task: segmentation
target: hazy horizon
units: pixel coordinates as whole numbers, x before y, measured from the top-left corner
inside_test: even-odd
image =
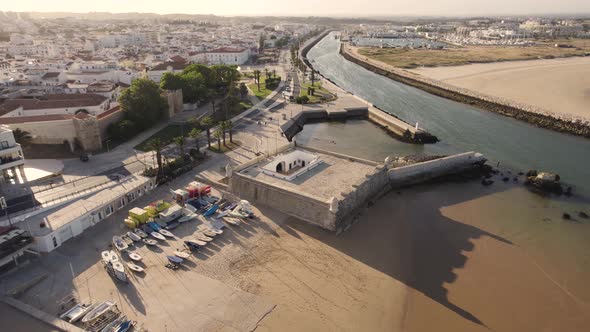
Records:
[[[150,0],[105,0],[94,3],[87,3],[76,0],[55,0],[51,1],[22,0],[2,5],[1,11],[28,12],[62,12],[83,13],[98,12],[121,13],[189,14],[209,14],[231,16],[317,16],[352,17],[383,17],[406,16],[448,16],[452,17],[465,16],[555,15],[562,14],[570,15],[590,13],[590,0],[565,0],[558,2],[551,0],[498,0],[494,1],[468,0],[424,0],[414,3],[398,0],[371,0],[364,2],[345,0],[326,0],[319,2],[312,0],[302,0],[295,2],[272,2],[261,0],[251,0],[247,2],[236,0],[220,0],[203,4],[188,0],[174,0],[166,2]]]

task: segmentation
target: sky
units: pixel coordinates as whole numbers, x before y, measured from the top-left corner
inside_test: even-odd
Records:
[[[233,16],[240,15],[338,16],[358,17],[365,16],[431,15],[442,16],[548,14],[579,14],[590,13],[590,0],[271,0],[108,0],[0,0],[0,11],[79,12],[144,12],[164,14],[175,13],[198,14],[209,14]]]

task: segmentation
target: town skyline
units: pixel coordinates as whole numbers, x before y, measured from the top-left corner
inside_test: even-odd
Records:
[[[310,0],[303,0],[293,4],[281,4],[281,6],[269,6],[264,0],[255,0],[244,4],[236,0],[221,0],[214,3],[198,4],[183,0],[178,0],[165,4],[155,1],[139,1],[133,0],[122,3],[111,0],[88,4],[70,0],[59,0],[48,3],[40,3],[34,0],[26,0],[3,5],[3,11],[49,13],[89,13],[98,12],[119,14],[124,13],[158,14],[162,15],[175,14],[233,16],[297,16],[354,17],[396,17],[400,16],[455,17],[486,16],[566,15],[582,15],[590,13],[590,3],[579,0],[570,0],[562,1],[558,4],[552,1],[546,0],[539,1],[527,0],[512,1],[508,0],[500,0],[486,3],[463,0],[446,0],[442,1],[426,0],[410,4],[401,1],[371,0],[368,4],[355,2],[345,3],[329,0],[317,5]]]

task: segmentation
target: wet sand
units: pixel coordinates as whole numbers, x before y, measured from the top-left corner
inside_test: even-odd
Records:
[[[590,267],[588,263],[590,221],[563,221],[560,213],[589,208],[587,204],[552,201],[532,194],[522,187],[497,181],[492,187],[482,187],[476,180],[471,182],[430,184],[392,192],[367,209],[361,219],[346,232],[337,236],[308,225],[303,222],[262,211],[265,216],[276,222],[276,231],[263,235],[249,253],[233,261],[231,277],[227,281],[247,291],[270,298],[278,307],[261,322],[258,331],[485,331],[585,331],[590,322],[590,288],[586,281],[590,276]]]
[[[542,109],[564,115],[570,115],[590,119],[590,57],[574,57],[570,58],[504,62],[445,67],[421,68],[409,70],[427,77],[442,81],[458,87],[468,89],[480,93],[538,107]]]

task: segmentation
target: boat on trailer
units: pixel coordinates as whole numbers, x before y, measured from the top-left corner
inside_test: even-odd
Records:
[[[150,246],[157,246],[157,241],[152,239],[142,239],[142,242],[147,245]]]
[[[139,228],[136,228],[133,232],[142,238],[147,238],[148,236],[148,234]]]
[[[183,259],[188,259],[190,256],[190,254],[186,252],[182,251],[175,251],[174,254],[176,256]]]
[[[110,250],[106,251],[103,251],[101,254],[102,259],[104,263],[108,263],[118,261],[118,257],[116,253],[114,251]]]
[[[126,250],[128,247],[128,246],[122,238],[123,237],[117,236],[113,236],[112,243],[113,241],[113,244],[117,250],[122,251]]]
[[[142,256],[135,252],[131,251],[132,252],[128,252],[128,255],[131,260],[136,261],[140,261],[142,260]]]
[[[130,231],[131,232],[127,232],[126,234],[132,241],[136,242],[141,240],[141,236],[137,234]]]
[[[115,303],[110,301],[105,301],[99,304],[98,304],[91,310],[82,318],[82,323],[89,323],[93,321],[105,313],[109,310],[114,306],[115,306]]]
[[[73,323],[79,320],[80,319],[87,313],[94,308],[94,305],[76,304],[76,305],[61,315],[60,318],[67,321],[71,323]]]
[[[138,273],[144,272],[144,269],[140,266],[130,262],[129,262],[125,264],[127,265],[127,267],[131,270]]]
[[[213,241],[213,238],[207,236],[201,233],[197,233],[195,236],[196,239],[201,241],[208,242],[209,242]]]
[[[158,232],[154,232],[156,231],[150,233],[150,235],[156,239],[161,240],[159,241],[164,241],[166,240],[165,237]]]
[[[163,235],[167,237],[173,238],[175,236],[169,231],[164,229],[160,229],[158,232]]]

